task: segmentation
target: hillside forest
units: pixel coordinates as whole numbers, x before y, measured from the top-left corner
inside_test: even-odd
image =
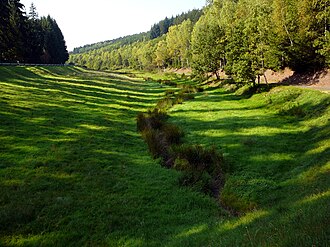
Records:
[[[15,63],[19,62],[24,63],[60,64],[64,64],[68,59],[69,56],[63,35],[55,19],[49,16],[45,17],[39,17],[35,6],[32,2],[28,13],[26,13],[24,5],[18,0],[11,0],[5,1],[1,0],[0,5],[0,63]]]
[[[271,69],[275,71],[288,67],[297,72],[301,72],[320,69],[330,65],[330,6],[328,0],[304,0],[300,1],[284,0],[214,0],[208,2],[197,22],[195,14],[193,19],[187,12],[184,16],[185,20],[177,24],[168,25],[168,30],[159,28],[165,23],[170,23],[167,18],[158,24],[155,24],[149,32],[122,39],[79,48],[71,55],[69,61],[75,64],[98,70],[129,68],[145,70],[172,68],[192,68],[195,75],[203,76],[213,74],[219,78],[219,71],[223,71],[237,82],[250,82],[263,75],[266,69]]]

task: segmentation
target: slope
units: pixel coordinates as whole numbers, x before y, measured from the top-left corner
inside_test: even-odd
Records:
[[[130,78],[124,75],[85,71],[76,68],[54,67],[0,67],[0,190],[0,246],[33,246],[37,245],[50,246],[71,246],[98,245],[118,246],[157,245],[167,242],[181,232],[195,225],[213,218],[219,213],[216,202],[199,194],[177,186],[177,172],[165,170],[150,158],[145,145],[136,131],[135,117],[139,111],[144,111],[156,101],[163,91],[157,84]]]
[[[188,188],[178,186],[179,174],[175,171],[162,168],[149,155],[145,145],[136,130],[136,114],[155,105],[158,99],[164,96],[165,87],[155,82],[138,79],[135,75],[88,71],[72,67],[0,67],[0,245],[10,246],[226,246],[325,246],[329,241],[329,124],[329,96],[318,92],[294,88],[275,88],[270,92],[248,97],[238,96],[220,89],[208,89],[194,99],[172,108],[170,121],[185,129],[185,142],[221,147],[227,161],[225,186],[221,194],[222,203],[239,211],[241,215],[231,216],[214,200]]]

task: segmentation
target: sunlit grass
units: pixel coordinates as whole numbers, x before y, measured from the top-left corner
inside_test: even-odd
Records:
[[[199,95],[194,101],[175,106],[171,111],[171,122],[176,124],[185,129],[185,141],[189,143],[198,143],[207,146],[214,145],[221,149],[227,162],[227,180],[223,190],[220,195],[221,202],[228,207],[232,207],[240,212],[257,210],[252,215],[266,210],[266,214],[260,214],[262,224],[254,220],[246,223],[253,228],[258,228],[256,235],[263,235],[266,239],[252,238],[244,229],[237,228],[235,231],[245,237],[247,245],[268,246],[273,244],[283,246],[288,245],[293,246],[324,243],[326,236],[329,231],[326,226],[329,221],[329,217],[326,213],[329,209],[330,201],[328,197],[324,195],[330,186],[329,154],[330,112],[329,104],[330,100],[329,96],[315,91],[290,88],[277,88],[268,93],[259,94],[247,99],[216,89]],[[294,229],[295,210],[299,210],[304,216],[300,223],[304,230],[297,234],[298,228]],[[291,111],[287,104],[292,94],[298,95],[293,101],[294,106],[298,105],[302,109]],[[230,245],[241,245],[241,240],[233,241],[228,234],[226,243]],[[233,230],[233,226],[240,226],[230,221],[225,224],[220,224],[220,228],[228,227]],[[266,238],[266,233],[272,236],[271,231],[279,233],[275,237]],[[300,202],[313,198],[308,206]],[[251,213],[240,218],[237,222],[244,221]],[[318,214],[311,214],[313,209],[318,208]],[[266,230],[264,224],[271,230]],[[300,235],[300,240],[294,235]],[[275,239],[281,241],[276,244]]]
[[[279,89],[247,99],[225,93],[219,89],[211,90],[198,94],[195,100],[176,105],[170,113],[170,121],[185,129],[185,143],[216,147],[223,152],[226,160],[226,183],[222,193],[229,206],[237,207],[238,215],[233,214],[220,206],[218,201],[187,188],[178,187],[179,174],[175,171],[162,168],[157,161],[152,160],[136,128],[136,115],[154,107],[158,99],[164,96],[166,87],[157,83],[157,79],[169,79],[158,73],[152,81],[143,79],[155,75],[140,73],[137,78],[132,74],[90,71],[73,67],[0,67],[0,245],[11,246],[236,246],[324,246],[329,237],[329,121],[328,96],[308,91],[298,98],[303,111],[302,117],[293,115],[301,112],[284,107],[284,99],[297,92]],[[171,75],[171,79],[181,83],[185,80]]]

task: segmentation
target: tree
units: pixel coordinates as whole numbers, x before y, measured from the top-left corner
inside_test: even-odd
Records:
[[[55,20],[53,19],[49,16],[45,17],[41,17],[41,25],[43,29],[44,35],[44,45],[43,47],[44,53],[42,56],[42,62],[46,63],[57,64],[61,64],[65,63],[68,59],[69,56],[68,53],[63,35]]]
[[[169,57],[168,53],[167,44],[165,40],[162,40],[158,42],[156,52],[155,50],[155,54],[156,56],[155,61],[158,67],[165,68],[168,62]]]
[[[269,68],[277,68],[279,61],[276,51],[273,50],[271,42],[272,36],[272,26],[271,19],[272,9],[271,0],[241,0],[236,3],[232,1],[228,0],[221,3],[217,2],[221,9],[218,12],[221,17],[220,25],[222,25],[226,31],[226,64],[225,69],[226,73],[232,75],[235,80],[239,82],[251,82],[255,83],[257,77],[260,82],[260,76],[264,74],[265,70]]]
[[[192,27],[192,23],[189,19],[185,21],[179,25],[171,26],[167,35],[166,39],[169,55],[172,61],[172,65],[176,67],[180,67],[189,66],[189,63],[191,51],[191,36],[193,25]]]
[[[33,2],[32,4],[31,2],[30,10],[28,15],[30,19],[35,20],[39,19],[38,18],[38,15],[36,7]]]
[[[215,20],[216,20],[216,16],[212,15],[210,9],[206,14],[199,19],[194,28],[192,35],[192,67],[194,70],[194,72],[200,75],[205,75],[205,73],[211,73],[215,74],[218,79],[220,78],[218,71],[224,66],[225,60],[225,33],[224,31]]]
[[[24,15],[23,8],[24,6],[17,0],[10,0],[1,2],[8,2],[6,3],[1,3],[1,9],[4,11],[1,14],[3,23],[2,24],[1,42],[3,47],[1,52],[2,60],[7,61],[13,62],[20,61],[24,61],[25,54],[24,53],[24,43],[26,32],[26,18]]]
[[[37,10],[34,4],[32,2],[30,9],[29,16],[28,14],[27,27],[28,27],[25,48],[26,46],[26,61],[30,63],[41,63],[41,57],[43,53],[44,33],[42,28],[40,18],[39,20]]]
[[[8,1],[0,1],[0,14],[1,12],[0,19],[0,61],[5,61],[9,58],[7,58],[6,50],[8,47],[10,42],[11,41],[7,38],[11,36],[9,34],[10,30],[10,26],[9,17],[10,16],[9,12],[9,8]]]
[[[274,25],[277,35],[277,45],[281,51],[285,54],[284,58],[285,64],[294,70],[300,72],[319,68],[325,66],[326,55],[322,51],[326,43],[326,30],[329,25],[328,18],[329,5],[328,0],[304,0],[300,1],[284,0],[274,0],[274,8],[273,15]]]

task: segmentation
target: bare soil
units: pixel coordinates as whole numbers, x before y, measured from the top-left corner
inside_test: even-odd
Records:
[[[279,72],[275,72],[268,69],[265,74],[267,79],[269,83],[277,83],[285,85],[294,85],[307,88],[310,88],[323,91],[330,91],[330,69],[326,69],[314,72],[301,73],[297,73],[287,68],[284,70]],[[262,83],[266,83],[265,82],[264,78],[261,79]]]

